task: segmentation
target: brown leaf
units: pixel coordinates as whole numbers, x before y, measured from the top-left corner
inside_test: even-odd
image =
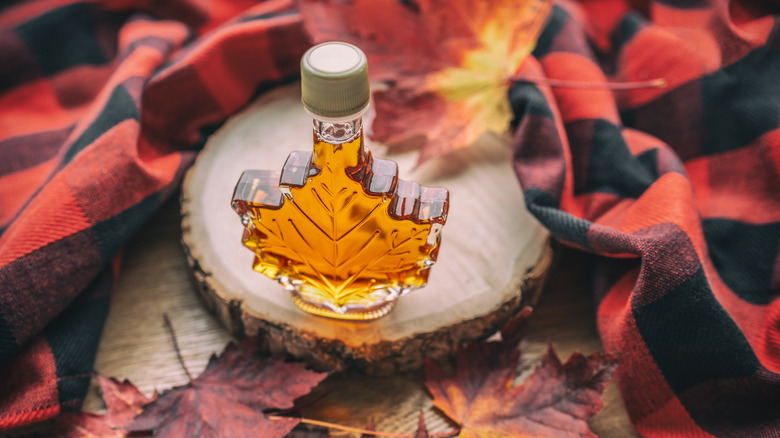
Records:
[[[256,338],[248,338],[238,344],[230,343],[220,356],[213,356],[204,372],[189,384],[171,389],[161,394],[159,398],[145,407],[143,412],[125,428],[131,431],[153,431],[153,437],[254,437],[283,437],[299,423],[299,418],[270,419],[264,414],[264,410],[292,408],[295,399],[308,393],[327,375],[306,369],[302,363],[288,363],[281,357],[261,357],[258,353]]]
[[[372,138],[391,145],[422,136],[428,140],[421,149],[420,160],[470,145],[486,132],[502,133],[508,130],[512,115],[508,100],[509,79],[514,76],[525,58],[531,51],[551,9],[552,0],[495,0],[488,2],[465,0],[421,0],[402,2],[395,0],[299,0],[305,26],[314,41],[343,40],[356,44],[366,52],[369,62],[369,71],[374,81],[390,81],[391,88],[374,92],[374,99],[377,116],[372,125]]]
[[[616,368],[617,360],[597,352],[587,358],[579,353],[574,353],[565,364],[561,364],[551,345],[541,363],[530,377],[520,385],[514,385],[520,354],[514,343],[499,342],[471,343],[457,353],[454,375],[449,375],[432,362],[426,362],[426,385],[434,399],[434,405],[449,417],[461,425],[460,438],[534,436],[557,437],[595,437],[586,423],[602,406],[601,394]]]
[[[114,378],[98,374],[96,378],[102,397],[108,412],[104,415],[85,412],[64,414],[56,418],[52,434],[57,437],[66,438],[88,438],[93,437],[118,438],[127,436],[127,431],[119,428],[129,422],[138,414],[142,412],[142,407],[156,398],[156,394],[150,399],[145,396],[129,381],[120,382]]]

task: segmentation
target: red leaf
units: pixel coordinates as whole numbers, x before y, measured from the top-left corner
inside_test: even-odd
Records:
[[[468,0],[420,0],[403,2],[396,0],[299,0],[305,27],[314,41],[343,40],[356,44],[366,52],[369,62],[369,71],[374,81],[390,81],[391,88],[374,92],[374,99],[377,116],[372,125],[372,138],[390,145],[422,136],[427,139],[421,150],[420,160],[470,145],[486,132],[502,133],[508,130],[512,115],[508,100],[508,86],[525,58],[530,53],[551,9],[551,0],[495,0],[488,2]]]
[[[129,381],[120,382],[115,379],[98,374],[96,377],[102,397],[107,409],[107,413],[103,415],[86,412],[63,414],[56,419],[53,431],[54,436],[65,438],[84,438],[95,437],[118,438],[127,436],[128,431],[119,428],[130,421],[138,414],[142,412],[142,407],[156,398],[156,394],[150,399],[146,397]]]
[[[586,423],[602,406],[601,394],[617,366],[616,358],[597,353],[586,358],[579,353],[574,353],[565,364],[561,364],[551,345],[541,363],[530,377],[520,385],[513,384],[521,355],[514,342],[471,343],[457,353],[454,375],[449,375],[432,362],[425,363],[426,385],[433,397],[435,405],[450,418],[461,425],[460,437],[540,436],[551,437],[595,437]]]
[[[107,408],[107,416],[110,417],[112,424],[117,427],[126,424],[143,411],[144,406],[157,398],[156,392],[150,399],[143,395],[131,382],[126,379],[121,383],[112,377],[107,377],[99,374],[96,376],[101,392],[101,396]]]
[[[418,9],[408,6],[397,0],[357,0],[353,1],[325,0],[299,0],[300,9],[306,30],[315,42],[321,42],[337,40],[350,42],[358,46],[367,54],[370,74],[373,80],[377,81],[397,79],[401,74],[415,74],[440,68],[443,64],[442,49],[436,44],[432,44],[429,28],[421,19]],[[406,53],[420,56],[401,56]]]
[[[283,437],[299,423],[299,419],[287,418],[280,420],[271,420],[262,412],[271,409],[285,409],[293,407],[293,400],[310,392],[327,375],[306,369],[302,363],[288,363],[281,357],[263,357],[258,354],[256,339],[250,337],[239,344],[230,343],[221,355],[212,357],[205,371],[189,384],[171,389],[161,394],[159,398],[145,407],[143,413],[125,428],[131,431],[153,431],[153,437],[254,437]]]

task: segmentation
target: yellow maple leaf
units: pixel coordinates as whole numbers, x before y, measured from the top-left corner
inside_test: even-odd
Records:
[[[455,121],[461,128],[448,137],[444,131],[433,134],[445,135],[444,141],[452,143],[456,148],[472,144],[485,132],[503,133],[509,126],[512,114],[508,99],[509,78],[515,73],[524,59],[532,50],[550,7],[551,2],[534,0],[520,3],[520,10],[507,10],[509,5],[505,3],[494,13],[498,15],[514,13],[529,18],[528,22],[511,22],[497,17],[484,24],[476,35],[481,47],[464,52],[459,66],[447,67],[428,75],[424,90],[442,96],[448,103],[443,119]]]
[[[484,1],[462,0],[418,0],[411,2],[360,0],[345,2],[318,0],[301,0],[301,10],[307,29],[315,40],[340,39],[354,43],[366,52],[370,63],[369,70],[374,78],[392,83],[390,88],[373,93],[377,116],[372,126],[372,137],[381,142],[392,145],[417,137],[425,138],[420,154],[420,160],[470,145],[485,132],[504,133],[509,127],[513,115],[507,98],[510,81],[523,61],[531,52],[552,8],[552,0],[500,0]]]

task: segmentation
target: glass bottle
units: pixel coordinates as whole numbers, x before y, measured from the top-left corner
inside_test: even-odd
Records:
[[[290,154],[280,172],[265,170],[246,170],[239,179],[232,198],[232,206],[244,225],[243,244],[255,254],[253,266],[256,271],[277,280],[290,291],[296,305],[309,313],[342,319],[369,320],[388,314],[400,296],[427,283],[429,271],[437,259],[441,230],[446,221],[449,199],[448,190],[437,187],[428,187],[398,179],[398,168],[395,162],[374,157],[364,146],[362,117],[368,107],[369,93],[366,57],[360,49],[347,43],[331,42],[312,47],[302,58],[302,101],[305,108],[313,117],[313,151],[295,151]]]

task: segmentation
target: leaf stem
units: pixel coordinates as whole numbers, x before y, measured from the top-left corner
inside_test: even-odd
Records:
[[[177,358],[188,380],[190,384],[194,380],[183,359],[179,345],[178,345],[176,333],[167,313],[163,313],[163,319],[166,326],[169,332]]]
[[[530,82],[541,85],[545,85],[553,87],[587,89],[607,89],[616,91],[623,90],[629,90],[647,88],[662,88],[668,85],[664,78],[658,78],[645,81],[623,82],[599,82],[563,80],[522,74],[510,77],[509,80],[513,82]]]
[[[383,437],[414,438],[415,434],[411,433],[383,432],[357,428],[327,422],[323,421],[303,418],[299,418],[301,423],[349,432],[358,433],[365,435],[370,435]],[[460,431],[455,430],[446,432],[433,434],[428,435],[431,438],[442,438],[454,436],[456,434]],[[268,415],[267,418],[271,420],[280,420],[292,417],[286,417],[274,415]]]

